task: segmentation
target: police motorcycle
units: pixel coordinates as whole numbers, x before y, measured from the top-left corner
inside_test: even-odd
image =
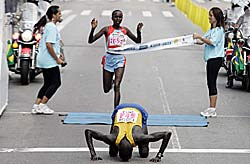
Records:
[[[247,29],[243,29],[244,32],[238,29],[235,30],[236,36],[236,38],[233,45],[233,51],[232,53],[230,62],[228,63],[227,78],[227,88],[232,88],[234,80],[243,82],[242,83],[242,87],[247,90],[246,91],[250,92],[250,25]]]
[[[21,6],[21,15],[20,19],[18,32],[13,33],[12,38],[12,45],[14,53],[14,65],[10,66],[9,69],[11,71],[21,75],[21,84],[26,85],[28,85],[31,81],[35,79],[35,76],[42,72],[41,71],[40,69],[36,67],[36,58],[38,51],[38,45],[41,37],[41,33],[33,33],[33,28],[34,24],[38,21],[39,17],[38,7],[35,3],[27,2]]]
[[[231,3],[231,8],[229,8],[224,11],[225,25],[225,44],[224,48],[225,50],[225,54],[224,59],[223,66],[225,69],[227,71],[229,67],[229,64],[231,60],[233,53],[233,48],[236,41],[240,37],[241,37],[239,32],[235,31],[235,25],[240,16],[244,14],[244,12],[243,7],[239,6],[239,5],[232,2]]]
[[[244,78],[244,82],[243,80],[244,85],[243,85],[245,89],[249,92],[250,92],[250,8],[248,7],[247,11],[244,12],[247,13],[243,16],[247,19],[244,19],[244,21],[242,25],[242,29],[243,37],[244,41],[242,49],[243,53],[244,65],[244,70],[243,74]],[[250,3],[247,5],[250,6]]]
[[[235,40],[233,40],[234,38],[235,37],[233,32],[234,28],[230,27],[229,30],[228,28],[226,32],[225,30],[225,46],[224,44],[225,54],[224,58],[223,67],[224,67],[227,72],[228,70],[230,61],[231,61],[233,54],[233,49]]]
[[[225,51],[224,62],[224,66],[227,72],[229,68],[230,69],[231,60],[234,55],[234,50],[235,46],[236,46],[241,42],[239,42],[243,37],[242,32],[237,29],[235,29],[234,24],[236,23],[233,23],[227,27],[225,31],[225,43],[224,47]]]

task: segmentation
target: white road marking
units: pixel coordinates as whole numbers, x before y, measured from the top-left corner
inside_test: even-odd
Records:
[[[140,2],[145,2],[145,0],[137,0]]]
[[[43,153],[54,152],[65,152],[63,153],[72,152],[89,152],[89,148],[87,147],[53,147],[55,148],[49,147],[43,147],[39,148],[0,148],[0,153],[40,153],[45,152]],[[221,154],[250,154],[250,149],[166,149],[165,152],[172,153],[207,153],[216,154],[214,153]],[[108,152],[109,150],[109,148],[105,148],[97,147],[95,149],[96,152]],[[152,148],[148,151],[152,153],[160,151],[158,150],[160,149],[153,148]],[[136,147],[133,151],[138,152],[138,150]]]
[[[161,1],[159,0],[153,0],[153,2],[157,2],[157,3]]]
[[[173,14],[169,11],[162,11],[162,14],[166,17],[173,17]]]
[[[103,10],[101,15],[104,16],[111,16],[112,12],[111,10]]]
[[[159,81],[160,86],[159,87],[160,93],[160,97],[162,102],[164,113],[165,114],[171,114],[171,112],[167,97],[166,93],[162,80],[161,76],[160,78],[158,67],[154,66],[153,69],[155,71],[157,78]],[[177,133],[177,132],[175,127],[171,127],[172,133],[171,141],[172,143],[173,148],[181,149],[181,147]]]
[[[205,1],[203,0],[195,0],[199,3],[205,3]]]
[[[91,10],[83,10],[80,15],[91,15],[89,14],[93,11]]]
[[[151,11],[142,11],[143,16],[146,17],[152,17]]]
[[[69,23],[77,16],[75,15],[72,15],[68,16],[64,21],[63,19],[62,23],[60,23],[57,27],[60,32],[68,23]]]

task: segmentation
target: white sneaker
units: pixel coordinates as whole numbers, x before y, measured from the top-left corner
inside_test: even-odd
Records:
[[[31,111],[31,114],[42,114],[42,111],[40,109],[38,104],[34,104]]]
[[[52,115],[54,112],[54,110],[52,110],[46,105],[48,104],[44,104],[40,103],[39,107],[42,113],[48,115]]]
[[[200,113],[200,115],[204,116],[205,117],[216,117],[217,116],[216,111],[216,109],[214,108],[207,108],[207,109]]]

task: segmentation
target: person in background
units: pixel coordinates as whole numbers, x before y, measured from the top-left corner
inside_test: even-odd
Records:
[[[120,26],[121,23],[123,19],[123,14],[121,10],[114,10],[112,13],[112,17],[113,25],[103,27],[101,30],[94,35],[94,32],[98,24],[98,22],[95,18],[91,21],[91,25],[92,27],[89,35],[88,42],[90,44],[94,42],[102,36],[104,35],[106,39],[106,49],[120,47],[126,44],[127,36],[131,39],[136,43],[141,43],[141,30],[143,26],[143,24],[142,23],[138,23],[137,28],[137,37],[126,27]],[[119,105],[121,95],[120,92],[120,86],[123,76],[125,68],[126,60],[125,56],[120,54],[113,54],[106,52],[102,59],[103,69],[103,89],[105,93],[107,93],[111,90],[112,86],[113,83],[114,85],[114,108],[118,105]],[[114,81],[113,78],[114,74],[115,76]]]
[[[217,116],[216,112],[217,94],[217,85],[216,83],[219,70],[222,65],[224,54],[224,40],[225,36],[224,29],[224,18],[223,13],[221,9],[217,7],[214,7],[210,9],[209,14],[209,21],[211,25],[211,28],[206,32],[204,36],[202,36],[196,33],[193,34],[193,38],[197,40],[197,44],[201,44],[199,45],[205,44],[204,53],[204,58],[205,62],[207,62],[206,66],[207,76],[207,82],[209,94],[209,98],[210,102],[209,107],[199,114],[203,115],[201,116],[210,117],[215,117]]]
[[[250,2],[248,5],[244,7],[244,14],[241,16],[239,18],[236,23],[235,28],[240,28],[242,29],[242,33],[244,37],[246,37],[250,36]]]
[[[244,10],[243,7],[240,6],[236,3],[231,2],[231,7],[225,10],[224,9],[225,22],[225,26],[226,30],[225,28],[226,31],[230,26],[234,27],[236,23],[240,16],[242,16],[244,14]]]
[[[45,25],[44,28],[42,37],[40,41],[39,48],[39,52],[37,56],[37,67],[42,69],[44,79],[44,83],[42,87],[39,91],[31,112],[33,114],[53,114],[54,110],[50,109],[47,105],[47,103],[55,93],[61,84],[61,78],[60,74],[59,65],[63,63],[63,61],[60,56],[60,41],[61,39],[60,34],[56,26],[56,23],[61,21],[62,14],[59,6],[50,6],[47,11],[45,16],[41,18],[40,22],[42,21],[41,25]],[[41,27],[36,27],[39,29]]]

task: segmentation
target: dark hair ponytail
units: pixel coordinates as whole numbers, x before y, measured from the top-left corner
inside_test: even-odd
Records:
[[[39,21],[34,25],[34,28],[33,33],[35,33],[38,29],[39,31],[40,27],[44,27],[45,26],[47,22],[46,15],[42,16],[44,17],[41,17]]]
[[[50,6],[47,11],[46,13],[47,14],[40,18],[40,20],[34,25],[34,29],[33,31],[34,33],[42,27],[44,27],[46,25],[47,21],[47,19],[50,20],[52,20],[53,16],[54,15],[58,13],[59,7],[60,6],[52,5],[54,6]]]

